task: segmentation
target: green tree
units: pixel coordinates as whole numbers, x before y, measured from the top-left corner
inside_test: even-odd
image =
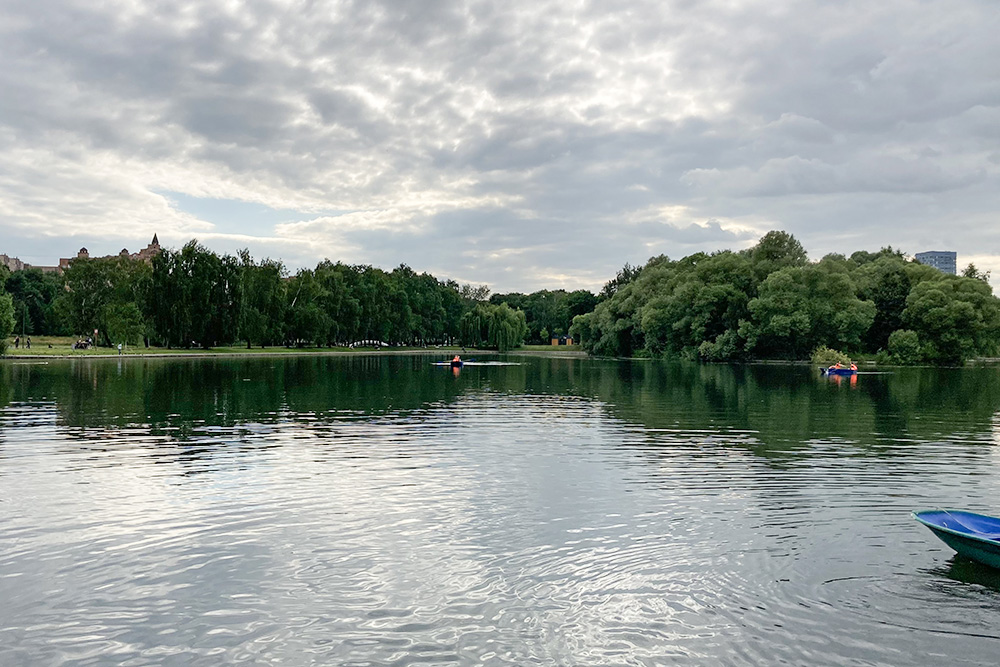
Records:
[[[526,341],[536,343],[548,343],[550,334],[562,335],[570,330],[575,317],[592,312],[599,301],[598,297],[587,290],[580,290],[568,293],[564,290],[543,290],[528,294],[519,293],[495,294],[490,297],[490,303],[497,305],[505,303],[513,309],[524,311],[528,330]],[[632,271],[630,265],[627,270]]]
[[[878,252],[872,252],[860,250],[855,252],[850,256],[850,260],[859,266],[879,260],[881,258],[892,258],[904,263],[906,260],[906,254],[900,250],[894,249],[890,245],[880,249]]]
[[[752,317],[741,324],[739,334],[746,339],[746,350],[758,356],[792,358],[803,358],[815,345],[810,336],[811,323],[807,307],[808,294],[806,286],[800,278],[800,269],[787,268],[770,274],[760,287],[758,297],[750,301],[748,305]]]
[[[970,263],[960,274],[964,277],[979,280],[986,283],[989,283],[991,272],[989,271],[979,271],[974,263]]]
[[[192,240],[179,251],[164,250],[152,260],[152,295],[149,308],[157,338],[169,347],[176,346],[190,347],[194,343],[206,348],[236,340],[238,331],[240,270],[238,260],[231,256],[220,256]]]
[[[616,276],[604,285],[599,295],[599,299],[603,300],[611,298],[621,289],[635,280],[639,275],[641,271],[641,267],[633,266],[627,262],[620,271],[617,272]]]
[[[675,264],[676,273],[641,310],[641,325],[647,350],[654,355],[667,353],[694,356],[705,342],[713,343],[729,331],[736,332],[741,320],[748,318],[748,293],[753,290],[754,276],[751,264],[745,256],[726,251],[709,256],[700,253]],[[740,355],[741,347],[738,338],[731,336],[726,341],[727,359]],[[711,356],[719,360],[723,347],[714,347]]]
[[[36,268],[13,272],[6,283],[6,290],[13,297],[19,326],[26,313],[27,327],[22,327],[28,334],[58,334],[63,332],[60,326],[54,305],[57,297],[61,294],[64,284],[62,277],[54,273],[44,273],[39,269]]]
[[[806,359],[811,350],[823,345],[850,353],[861,349],[862,339],[875,319],[875,307],[872,302],[859,299],[847,268],[841,260],[825,260],[815,265],[782,269],[769,275],[760,287],[758,297],[748,304],[752,319],[741,324],[740,333],[747,338],[747,350],[757,356]]]
[[[486,329],[490,313],[490,306],[487,304],[479,303],[462,315],[460,323],[460,336],[463,346],[476,347],[484,347],[487,339]]]
[[[486,303],[480,303],[462,316],[461,323],[461,336],[463,345],[494,348],[501,352],[508,351],[523,344],[527,329],[525,317],[522,311],[512,309],[506,303],[498,305]]]
[[[580,289],[567,294],[565,300],[565,304],[567,323],[567,328],[572,322],[573,318],[593,311],[599,301],[598,297],[588,290]]]
[[[146,329],[144,316],[135,302],[118,302],[108,304],[103,308],[102,320],[109,339],[114,344],[120,343],[134,345],[141,341]]]
[[[248,349],[255,343],[261,345],[282,341],[284,325],[286,301],[283,264],[279,261],[266,259],[256,263],[250,255],[249,250],[244,249],[238,252],[238,291],[239,313],[237,321],[238,339],[245,341]]]
[[[758,279],[762,281],[773,272],[790,267],[803,267],[807,262],[807,255],[801,243],[792,235],[783,231],[771,231],[764,235],[760,240],[750,251],[750,258]]]
[[[9,294],[0,293],[0,354],[5,354],[9,343],[8,339],[13,331],[15,323],[13,300]]]
[[[466,284],[459,287],[459,293],[462,298],[470,302],[484,302],[488,300],[490,296],[490,288],[485,284],[477,286]]]
[[[322,289],[323,302],[322,307],[329,319],[326,343],[346,345],[361,339],[360,330],[361,305],[355,295],[360,276],[354,267],[341,263],[333,264],[327,260],[317,265],[314,274]]]
[[[326,295],[322,285],[316,279],[314,270],[302,269],[288,283],[288,295],[289,301],[286,312],[286,329],[289,342],[297,346],[314,344],[329,339],[330,319],[323,307]]]
[[[921,353],[919,337],[917,333],[912,330],[901,329],[894,332],[889,336],[887,346],[892,359],[896,363],[907,365],[918,363],[921,359]]]
[[[995,354],[1000,333],[1000,300],[993,296],[989,285],[977,279],[945,275],[936,272],[936,279],[922,281],[911,290],[903,316],[904,324],[918,335],[922,358],[933,363],[957,364],[973,356]]]
[[[874,352],[886,348],[891,334],[902,326],[902,318],[908,296],[912,285],[911,278],[902,259],[891,255],[882,255],[863,265],[855,274],[860,285],[859,296],[863,299],[869,300],[875,305],[876,311],[872,324],[865,338],[867,351]]]
[[[109,258],[75,258],[64,272],[65,288],[54,301],[53,308],[61,313],[67,329],[78,335],[89,336],[95,329],[99,332],[95,344],[111,345],[114,341],[109,337],[107,316],[117,312],[125,312],[117,308],[133,303],[140,312],[144,312],[150,303],[150,291],[152,283],[152,268],[144,263],[120,256]],[[146,320],[144,316],[142,325],[145,330]]]
[[[488,324],[488,345],[496,349],[500,352],[506,352],[523,344],[527,332],[526,319],[523,311],[515,310],[504,304],[493,308]]]

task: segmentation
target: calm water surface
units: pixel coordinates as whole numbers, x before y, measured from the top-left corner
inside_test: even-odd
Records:
[[[1000,574],[961,559],[908,516],[913,509],[949,506],[1000,514],[1000,369],[904,370],[835,383],[804,367],[729,367],[518,356],[492,358],[517,365],[466,366],[458,375],[423,356],[0,362],[0,665],[666,665],[670,664],[994,665],[1000,662]]]

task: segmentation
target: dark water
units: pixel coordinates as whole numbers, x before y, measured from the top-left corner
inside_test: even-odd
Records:
[[[946,506],[1000,514],[998,447],[1000,369],[908,370],[833,383],[802,367],[729,367],[508,356],[520,365],[465,367],[458,376],[417,356],[230,360],[149,360],[0,363],[0,665],[534,665],[790,664],[795,665],[994,665],[1000,662],[1000,574],[960,559],[909,516],[910,510]]]

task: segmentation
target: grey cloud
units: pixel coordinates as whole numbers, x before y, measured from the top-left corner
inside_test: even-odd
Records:
[[[772,135],[780,140],[785,139],[793,142],[816,143],[826,144],[834,139],[834,132],[826,125],[815,119],[784,112],[778,119],[770,123],[763,128],[763,133]]]
[[[889,156],[871,155],[855,163],[833,165],[817,160],[808,160],[797,157],[770,160],[757,169],[745,167],[731,170],[693,170],[685,174],[684,181],[697,189],[719,191],[734,195],[770,197],[797,194],[821,194],[867,192],[940,192],[965,187],[986,177],[982,170],[948,170],[928,159],[905,159]]]
[[[969,236],[941,240],[975,247],[973,224],[998,209],[1000,81],[995,75],[1000,20],[990,6],[970,0],[915,5],[901,0],[792,3],[640,0],[620,6],[592,3],[399,0],[218,3],[154,2],[115,6],[79,0],[11,1],[0,6],[0,176],[0,201],[7,205],[0,232],[30,220],[40,234],[78,224],[82,235],[100,202],[114,202],[118,215],[133,205],[145,225],[164,224],[146,195],[159,188],[259,200],[309,210],[410,210],[421,233],[352,232],[343,250],[392,263],[426,257],[443,272],[462,255],[441,250],[451,241],[475,258],[459,268],[487,283],[537,274],[595,275],[669,247],[700,249],[751,242],[749,236],[777,226],[795,232],[816,257],[840,248],[838,235],[860,245],[930,243],[946,221]],[[339,253],[341,238],[334,230],[310,243],[316,252]],[[660,219],[648,211],[683,207],[685,220]],[[269,254],[299,252],[285,244]]]
[[[287,105],[275,100],[246,96],[217,95],[213,96],[197,96],[184,100],[176,116],[191,132],[224,143],[244,143],[250,145],[269,142],[283,134],[283,126],[294,118],[294,111]]]

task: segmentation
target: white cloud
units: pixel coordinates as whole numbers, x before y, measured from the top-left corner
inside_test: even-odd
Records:
[[[199,3],[12,1],[0,8],[0,252],[25,254],[44,238],[69,235],[89,246],[139,246],[155,231],[166,244],[196,236],[225,250],[238,243],[302,266],[323,258],[413,267],[502,289],[533,290],[562,280],[596,289],[625,262],[642,263],[654,250],[673,256],[752,242],[752,235],[778,227],[796,234],[813,255],[890,243],[915,253],[929,245],[982,254],[985,221],[1000,208],[1000,84],[992,65],[1000,59],[1000,15],[982,2],[889,2],[638,1],[622,6],[556,2],[426,1]],[[241,220],[204,222],[170,204],[163,192],[255,203],[304,214],[265,233],[248,234]]]

